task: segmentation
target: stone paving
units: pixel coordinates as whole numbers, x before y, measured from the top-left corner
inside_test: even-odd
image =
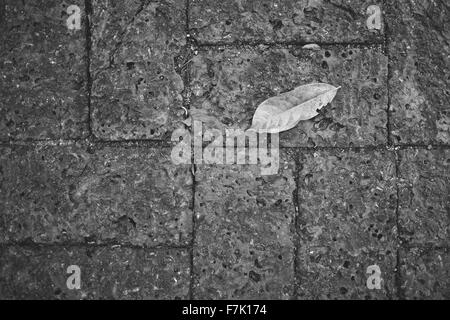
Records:
[[[450,299],[450,85],[450,5],[444,0],[124,0],[0,0],[0,299]],[[248,129],[257,106],[268,98],[310,82],[324,82],[341,87],[334,101],[317,116],[280,135],[280,169],[277,175],[261,176],[256,165],[176,165],[171,161],[172,131],[185,127],[186,110],[205,113],[227,128]],[[76,5],[82,9],[82,30],[67,30],[67,6]],[[382,9],[382,30],[368,30],[366,23],[371,4]],[[66,286],[68,266],[81,267],[81,289],[72,290]],[[367,267],[377,265],[381,270],[381,288],[369,289]]]

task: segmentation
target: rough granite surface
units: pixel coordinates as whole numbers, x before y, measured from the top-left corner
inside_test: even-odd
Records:
[[[408,299],[433,300],[446,300],[450,299],[450,258],[448,248],[431,250],[428,248],[414,248],[410,250],[402,252],[402,264],[401,268],[403,276],[403,280],[401,288],[404,292],[404,298]]]
[[[370,5],[377,5],[383,10],[382,0],[311,0],[225,0],[218,2],[206,0],[191,0],[190,5],[190,32],[202,43],[212,43],[219,42],[223,43],[244,42],[288,42],[292,41],[307,42],[375,42],[383,40],[383,26],[378,30],[368,30],[365,23],[369,17],[367,10]]]
[[[394,296],[394,272],[396,260],[396,239],[397,235],[396,214],[395,155],[390,152],[333,152],[318,152],[299,155],[301,166],[299,173],[300,186],[298,191],[299,211],[299,218],[297,222],[298,238],[298,297],[306,299],[388,299]],[[382,289],[370,291],[367,287],[367,267],[377,265],[381,268]]]
[[[93,4],[92,25],[92,54],[91,73],[93,78],[92,91],[92,109],[93,131],[96,137],[109,140],[138,139],[167,139],[176,126],[177,121],[183,120],[182,97],[184,86],[182,77],[176,70],[176,58],[182,55],[185,42],[185,27],[182,22],[185,8],[184,1],[174,0],[166,0],[153,2],[133,0],[119,1],[95,0]]]
[[[82,242],[129,244],[150,246],[161,245],[179,245],[191,242],[192,216],[191,204],[192,198],[192,178],[189,167],[172,165],[169,149],[146,149],[130,147],[103,147],[95,150],[81,145],[77,146],[11,147],[1,148],[0,162],[1,182],[0,209],[2,213],[0,223],[0,243],[29,240],[38,243],[49,243]]]
[[[450,244],[449,240],[450,222],[450,150],[405,150],[399,153],[400,158],[399,175],[399,216],[403,239],[407,242],[414,245],[427,244],[432,244],[438,246],[447,246]]]
[[[39,248],[24,248],[14,246],[7,248],[0,247],[0,296],[4,299],[138,299],[187,299],[189,286],[189,256],[187,252],[182,250],[168,250],[148,251],[140,249],[118,248],[77,248],[63,247]],[[70,275],[66,270],[73,265],[77,265],[81,269],[81,290],[69,290],[65,283]]]
[[[83,10],[84,1],[80,0],[63,1],[53,0],[29,0],[25,1],[5,0],[0,3],[2,7],[0,19],[0,89],[0,141],[32,139],[65,139],[85,137],[88,132],[88,112],[86,62],[85,18],[81,21],[83,30],[76,32],[67,29],[66,21],[69,16],[66,11],[69,5],[76,4]]]
[[[389,36],[390,63],[392,68],[390,78],[392,125],[392,137],[395,143],[448,144],[450,139],[450,109],[449,105],[450,97],[450,66],[449,62],[450,42],[450,5],[446,0],[434,1],[399,0],[390,2],[387,16],[389,20],[391,32]]]
[[[260,169],[255,165],[213,166],[199,165],[195,176],[197,185],[195,197],[196,227],[196,236],[194,250],[195,298],[204,299],[253,299],[257,298],[276,299],[286,299],[292,296],[294,288],[294,276],[293,272],[294,252],[293,232],[295,213],[295,208],[292,198],[295,188],[293,159],[287,154],[281,154],[280,169],[277,175],[261,176]]]

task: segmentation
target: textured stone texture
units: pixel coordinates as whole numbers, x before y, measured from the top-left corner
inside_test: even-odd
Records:
[[[171,250],[151,251],[120,248],[68,248],[62,247],[38,248],[2,247],[0,251],[0,299],[183,299],[188,298],[189,280],[189,255],[184,250]],[[81,272],[81,290],[68,290],[66,283],[68,277],[67,268],[72,265],[79,265]]]
[[[449,237],[450,221],[450,150],[411,150],[406,150],[400,151],[399,182],[400,199],[399,208],[399,216],[401,228],[401,235],[408,243],[416,245],[419,244],[450,245]]]
[[[299,214],[297,229],[299,233],[297,274],[299,283],[297,293],[299,299],[385,299],[394,297],[394,274],[397,247],[396,214],[395,158],[393,154],[388,152],[337,152],[326,152],[305,153],[300,155]],[[382,273],[382,290],[369,290],[365,284],[369,275],[365,273],[370,265],[378,265]]]
[[[291,47],[287,49],[282,49],[260,46],[256,49],[245,47],[239,49],[225,48],[204,51],[194,58],[191,73],[192,109],[198,109],[218,119],[223,125],[235,128],[246,129],[250,126],[253,115],[258,105],[270,97],[292,90],[298,86],[314,82],[323,82],[342,87],[333,102],[328,106],[323,108],[320,115],[311,120],[301,122],[294,128],[280,135],[281,144],[287,146],[325,146],[374,145],[386,143],[387,103],[386,81],[387,77],[387,60],[380,47],[325,47],[318,51]]]
[[[83,0],[64,1],[50,0],[28,0],[24,1],[4,0],[0,4],[0,62],[0,140],[75,138],[87,135],[88,103],[86,97],[87,76],[86,71],[84,17],[81,31],[69,31],[65,22],[69,16],[66,12],[68,5],[76,4],[84,11]]]
[[[431,250],[428,248],[414,248],[408,251],[403,251],[402,256],[403,261],[401,269],[403,282],[402,287],[406,299],[421,299],[419,300],[430,299],[434,300],[441,299],[450,300],[450,257],[448,249]]]
[[[194,297],[200,299],[288,299],[293,293],[294,276],[293,271],[293,222],[295,214],[294,204],[292,197],[295,187],[294,176],[294,165],[291,159],[283,153],[280,160],[280,169],[278,175],[260,176],[258,167],[251,165],[212,166],[200,165],[196,174],[196,187],[195,210],[197,219],[196,226],[196,239],[194,249],[194,270],[195,274]]]
[[[176,63],[182,54],[182,48],[185,43],[185,26],[182,22],[185,16],[185,1],[174,0],[154,1],[145,1],[131,0],[123,1],[93,0],[92,35],[93,39],[91,72],[93,77],[92,100],[93,114],[92,114],[94,134],[98,137],[111,140],[147,138],[152,139],[165,139],[169,137],[178,120],[183,120],[182,98],[181,94],[184,88],[182,78],[176,71]]]
[[[430,1],[401,0],[397,1],[389,1],[389,7],[387,19],[391,29],[389,47],[392,70],[390,79],[393,140],[397,143],[423,143],[450,144],[450,111],[449,107],[450,95],[450,67],[449,63],[450,41],[450,20],[449,22],[450,8],[448,1]]]
[[[105,147],[95,150],[95,154],[91,154],[92,150],[77,145],[67,146],[27,147],[1,148],[0,163],[0,213],[0,242],[31,240],[38,243],[95,242],[101,243],[110,242],[129,243],[138,245],[187,244],[190,240],[192,213],[191,209],[192,195],[192,178],[189,167],[172,165],[169,149],[160,150],[129,147]]]
[[[193,0],[190,3],[190,28],[193,36],[203,43],[220,42],[229,43],[243,41],[283,42],[288,41],[315,42],[373,42],[382,40],[383,30],[371,32],[366,26],[366,22],[369,17],[366,13],[369,6],[375,4],[382,8],[382,0],[340,0],[336,1],[318,0],[313,1],[301,0],[225,0],[221,1]]]

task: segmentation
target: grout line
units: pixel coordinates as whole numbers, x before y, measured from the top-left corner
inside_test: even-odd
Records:
[[[397,299],[404,300],[405,296],[402,286],[403,282],[401,265],[402,261],[402,227],[400,221],[400,188],[399,183],[400,153],[396,149],[394,153],[395,159],[395,176],[396,198],[396,203],[395,214],[397,234],[397,247],[394,283],[396,290],[396,295]],[[385,54],[387,57],[387,78],[386,80],[387,96],[387,140],[388,145],[394,146],[394,142],[392,138],[392,98],[390,86],[390,82],[392,74],[390,52],[390,47],[389,34],[390,30],[386,14],[384,15],[384,25],[385,31],[384,35],[385,45]],[[385,13],[388,9],[387,0],[383,0],[383,12]],[[405,146],[403,147],[407,148],[409,147]],[[396,148],[400,150],[401,148]]]
[[[395,292],[397,299],[404,300],[405,298],[404,292],[402,288],[403,281],[402,276],[401,264],[402,236],[402,227],[400,221],[400,196],[399,177],[400,155],[398,151],[394,147],[395,175],[396,199],[395,217],[396,221],[397,236],[396,239],[397,245],[396,260],[394,280]],[[387,101],[387,121],[386,125],[387,135],[387,142],[389,146],[395,146],[392,137],[392,111],[391,107],[392,103],[392,98],[390,86],[390,82],[392,74],[390,52],[390,45],[389,36],[390,30],[386,13],[388,9],[388,5],[387,0],[383,0],[383,8],[384,40],[384,47],[385,55],[387,58],[387,75],[386,79]]]
[[[401,160],[401,156],[399,152],[395,152],[395,170],[396,192],[396,205],[395,212],[396,218],[397,240],[397,252],[396,256],[395,279],[395,283],[397,298],[404,301],[405,297],[404,292],[402,288],[403,281],[402,277],[401,262],[401,251],[403,247],[402,232],[402,227],[400,221],[400,198],[399,175],[399,169]]]
[[[5,5],[5,0],[0,0],[0,26],[4,24],[5,22],[6,17],[5,10],[6,12]]]
[[[83,139],[59,140],[42,140],[24,141],[20,141],[0,142],[0,147],[14,147],[53,146],[69,146],[77,144],[94,146],[103,147],[101,146],[120,147],[142,147],[165,148],[172,148],[175,144],[171,142],[160,141],[154,140],[134,140],[112,141],[103,141],[90,138]]]
[[[293,291],[294,296],[292,298],[295,300],[297,300],[299,296],[299,291],[298,291],[300,283],[299,276],[300,269],[299,264],[300,239],[301,241],[300,234],[298,228],[300,220],[300,202],[298,194],[300,190],[300,173],[302,165],[299,159],[299,155],[295,152],[295,160],[294,158],[295,166],[295,181],[296,187],[294,191],[293,198],[294,206],[295,210],[294,225],[294,242],[295,240],[294,247],[294,263],[293,267],[294,271],[294,293]]]
[[[194,285],[195,281],[194,260],[194,253],[196,237],[196,212],[195,207],[196,185],[196,179],[195,175],[197,167],[194,162],[194,158],[193,149],[191,148],[191,159],[192,195],[192,200],[191,204],[192,208],[192,218],[191,222],[192,226],[191,235],[191,241],[189,246],[190,262],[189,260],[190,265],[189,298],[190,300],[194,300]],[[191,63],[187,63],[186,69],[184,70],[183,79],[185,87],[183,97],[183,104],[186,109],[190,110],[191,81],[190,76]],[[190,4],[190,0],[185,0],[186,7],[185,18],[186,47],[186,51],[192,53],[192,48],[193,40],[190,35],[190,20],[189,16]],[[186,59],[190,59],[191,54],[187,55]]]
[[[397,235],[396,239],[397,245],[396,259],[394,281],[395,290],[394,295],[396,295],[397,299],[404,300],[404,296],[402,286],[401,253],[401,226],[399,216],[399,207],[400,203],[399,194],[400,196],[399,187],[399,154],[396,150],[394,153],[395,169],[396,204],[395,213]],[[390,29],[386,17],[385,13],[388,9],[387,0],[383,0],[383,8],[384,40],[384,52],[387,59],[387,75],[386,79],[387,101],[387,107],[386,112],[387,120],[386,124],[387,136],[387,143],[389,146],[393,146],[392,133],[392,117],[391,106],[392,102],[390,85],[391,73],[391,67],[389,33]]]
[[[189,15],[190,7],[190,0],[186,0],[186,10],[185,15],[186,23],[185,28],[187,37],[190,37],[190,19]]]
[[[91,0],[85,0],[85,4],[86,28],[85,32],[86,40],[85,38],[86,44],[86,67],[87,85],[88,111],[88,138],[92,137],[93,132],[92,129],[92,121],[91,117],[92,113],[91,101],[92,93],[92,87],[91,64],[92,45],[91,22],[91,18],[93,11]]]
[[[93,140],[90,142],[94,145],[99,146],[105,145],[103,146],[116,147],[141,147],[166,148],[172,148],[175,144],[174,142],[158,140],[132,140],[112,141]]]
[[[379,41],[371,42],[322,42],[300,41],[279,41],[275,42],[261,41],[246,41],[224,42],[219,41],[215,42],[197,42],[200,48],[228,47],[242,47],[244,46],[257,47],[261,45],[268,46],[303,46],[311,44],[316,44],[322,47],[341,46],[366,47],[372,47],[382,45],[384,44],[384,39]]]
[[[21,241],[0,243],[0,247],[19,247],[33,249],[58,248],[90,249],[103,248],[109,248],[113,249],[118,248],[155,251],[170,250],[180,250],[189,251],[193,248],[191,244],[181,245],[172,245],[168,244],[166,245],[162,244],[162,245],[151,246],[127,244],[116,242],[95,243],[83,242],[39,243],[28,241]],[[416,249],[420,249],[429,251],[444,250],[450,251],[450,245],[438,245],[433,243],[417,244],[402,243],[402,249],[407,250]]]
[[[384,13],[384,39],[385,55],[387,58],[387,77],[386,81],[387,95],[387,141],[389,146],[394,144],[392,137],[392,107],[391,109],[392,102],[392,98],[390,86],[390,80],[392,77],[391,59],[390,54],[390,43],[389,38],[390,28],[385,15]],[[383,11],[386,12],[388,8],[387,0],[383,0]]]
[[[13,242],[0,243],[0,247],[19,247],[33,249],[45,249],[58,248],[87,249],[91,248],[98,249],[102,248],[121,249],[119,248],[138,250],[160,251],[169,250],[189,250],[189,245],[164,245],[148,246],[144,246],[129,244],[123,244],[115,242],[105,243],[64,243],[37,243],[29,241]]]
[[[196,165],[194,163],[191,168],[192,168],[192,224],[192,229],[190,249],[190,277],[189,294],[190,300],[194,300],[194,285],[195,281],[194,262],[194,253],[196,237],[196,213],[195,206],[196,186],[195,173],[197,169]]]
[[[103,145],[115,147],[144,147],[167,148],[173,147],[177,142],[162,140],[138,139],[120,140],[105,140],[97,139],[90,137],[92,138],[66,139],[45,139],[0,141],[0,147],[29,146],[62,146],[80,143],[102,146]],[[450,149],[450,145],[444,144],[395,144],[391,146],[387,145],[350,146],[344,146],[340,147],[332,146],[303,147],[301,146],[280,146],[280,150],[300,150],[308,152],[325,151],[359,151],[396,150],[419,149],[438,150],[442,149],[445,150]]]
[[[450,244],[443,244],[439,245],[434,243],[426,243],[420,244],[408,243],[404,242],[402,245],[403,250],[420,249],[428,251],[432,251],[441,250],[450,251]]]

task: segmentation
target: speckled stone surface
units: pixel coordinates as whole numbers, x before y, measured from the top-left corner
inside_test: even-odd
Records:
[[[81,242],[106,243],[110,242],[150,246],[166,244],[179,245],[190,242],[192,226],[192,177],[189,167],[173,165],[170,159],[170,149],[145,149],[130,147],[102,147],[95,150],[81,146],[72,145],[68,146],[25,147],[1,148],[0,163],[1,191],[0,200],[0,242],[22,241],[29,240],[39,243],[66,243]]]
[[[386,126],[387,120],[387,59],[380,47],[325,47],[318,51],[292,47],[283,49],[260,46],[256,48],[244,47],[237,49],[225,47],[202,51],[194,57],[191,72],[191,109],[199,109],[216,118],[226,127],[245,129],[249,128],[255,111],[260,103],[273,96],[292,90],[298,86],[314,82],[325,82],[341,88],[333,102],[322,110],[320,115],[309,121],[303,121],[294,128],[280,135],[281,145],[298,147],[329,146],[365,146],[385,143],[387,138]]]
[[[298,283],[297,295],[299,299],[389,299],[395,297],[394,280],[397,245],[396,214],[395,156],[389,152],[350,152],[326,152],[304,153],[299,155],[300,162],[298,199],[299,203],[298,236],[298,265],[297,269]],[[382,290],[368,290],[366,283],[368,277],[367,268],[372,265],[377,265],[381,268]]]
[[[178,61],[182,58],[186,35],[183,20],[185,16],[185,2],[177,0],[147,1],[130,0],[113,2],[105,0],[94,0],[92,6],[92,58],[91,71],[93,79],[92,96],[92,117],[94,134],[100,138],[110,140],[135,139],[146,139],[167,140],[179,121],[183,120],[182,95],[184,88],[182,76],[176,72]]]
[[[411,149],[401,151],[399,159],[400,164],[399,169],[399,193],[400,197],[399,208],[399,217],[400,221],[402,238],[409,244],[418,245],[431,244],[439,246],[446,245],[450,245],[449,237],[450,223],[450,150],[416,150]]]
[[[196,174],[195,212],[196,216],[196,236],[194,250],[194,298],[199,299],[287,299],[291,297],[294,289],[293,256],[294,250],[293,233],[295,210],[292,198],[295,187],[293,162],[289,155],[282,153],[280,161],[280,169],[276,175],[261,176],[259,167],[249,165],[215,166],[199,165]]]
[[[386,18],[390,26],[389,46],[392,70],[390,80],[392,120],[392,132],[393,142],[400,144],[417,143],[450,144],[450,112],[449,108],[450,94],[450,66],[449,62],[450,42],[450,22],[448,18],[450,14],[450,4],[446,1],[430,1],[401,0],[389,2],[389,10]]]
[[[137,249],[103,247],[99,248],[69,248],[65,247],[41,248],[0,247],[0,299],[124,299],[188,299],[189,279],[189,254],[182,250],[164,250],[152,251]],[[65,283],[71,274],[67,274],[67,268],[73,265],[79,266],[81,273],[81,290],[69,290]]]
[[[294,41],[305,42],[371,42],[382,41],[384,29],[370,31],[366,26],[366,22],[369,17],[367,10],[370,5],[378,5],[382,11],[382,0],[330,0],[300,0],[226,0],[220,1],[190,0],[190,30],[193,36],[202,43],[223,42],[227,43],[247,41],[284,42]]]
[[[84,1],[80,0],[63,1],[51,0],[29,0],[25,1],[5,0],[0,3],[0,43],[0,140],[79,138],[87,135],[88,121],[87,78],[85,28],[85,20],[83,15],[82,30],[69,31],[65,23],[69,16],[66,11],[68,6],[74,4],[84,10]]]
[[[450,299],[450,257],[448,249],[413,248],[402,252],[402,290],[406,299],[435,300],[446,300]]]

